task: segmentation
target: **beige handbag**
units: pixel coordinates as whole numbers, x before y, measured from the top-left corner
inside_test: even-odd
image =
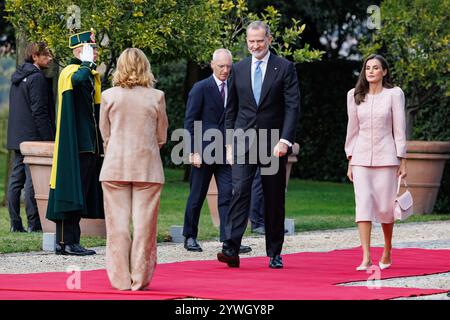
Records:
[[[411,194],[408,189],[408,187],[405,180],[404,179],[404,184],[406,188],[406,191],[401,195],[399,195],[399,192],[402,179],[401,176],[398,179],[397,196],[395,200],[394,213],[394,219],[403,221],[413,214],[413,199]]]

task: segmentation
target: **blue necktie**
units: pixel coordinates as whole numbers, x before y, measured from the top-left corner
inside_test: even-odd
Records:
[[[256,67],[254,75],[253,86],[253,92],[256,103],[258,106],[259,102],[261,93],[262,79],[262,71],[260,67],[260,66],[263,61],[257,61],[256,63]]]

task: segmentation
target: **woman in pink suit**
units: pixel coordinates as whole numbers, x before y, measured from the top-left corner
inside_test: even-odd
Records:
[[[381,223],[385,242],[383,254],[379,263],[380,269],[385,269],[391,266],[391,255],[394,220],[393,212],[396,193],[398,176],[406,177],[406,147],[405,100],[403,92],[399,87],[394,87],[391,83],[389,68],[385,59],[380,55],[372,54],[365,61],[355,88],[348,92],[347,99],[348,123],[345,150],[349,162],[347,176],[354,185],[356,212],[356,220],[363,252],[363,259],[357,270],[366,270],[372,263],[370,252],[371,227],[373,221]]]
[[[105,156],[100,176],[104,195],[105,216],[107,233],[106,258],[107,273],[112,286],[120,290],[143,290],[149,285],[156,263],[156,251],[157,219],[164,176],[162,163],[159,149],[166,143],[168,122],[165,110],[165,97],[163,92],[152,87],[155,80],[150,68],[150,63],[142,51],[134,48],[128,48],[118,57],[117,68],[113,76],[113,87],[103,92],[100,111],[100,128],[104,143]],[[130,235],[130,222],[132,223],[133,240]]]

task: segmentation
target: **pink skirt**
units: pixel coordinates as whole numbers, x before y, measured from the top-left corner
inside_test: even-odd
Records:
[[[356,222],[367,221],[382,223],[394,223],[394,216],[393,212],[397,189],[397,174],[398,166],[371,167],[357,166],[352,167],[356,209]]]

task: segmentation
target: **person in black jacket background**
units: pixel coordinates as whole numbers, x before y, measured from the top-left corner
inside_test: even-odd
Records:
[[[25,205],[28,224],[28,232],[37,232],[42,231],[29,168],[23,162],[24,157],[20,151],[20,143],[26,141],[53,141],[55,132],[54,110],[52,89],[42,70],[47,68],[52,60],[52,56],[48,47],[44,42],[33,42],[27,45],[25,53],[25,63],[19,66],[12,76],[12,83],[10,91],[10,98],[7,143],[8,150],[14,151],[13,165],[10,176],[7,194],[11,228],[11,232],[25,232],[20,215],[20,201],[21,189],[25,190]]]

